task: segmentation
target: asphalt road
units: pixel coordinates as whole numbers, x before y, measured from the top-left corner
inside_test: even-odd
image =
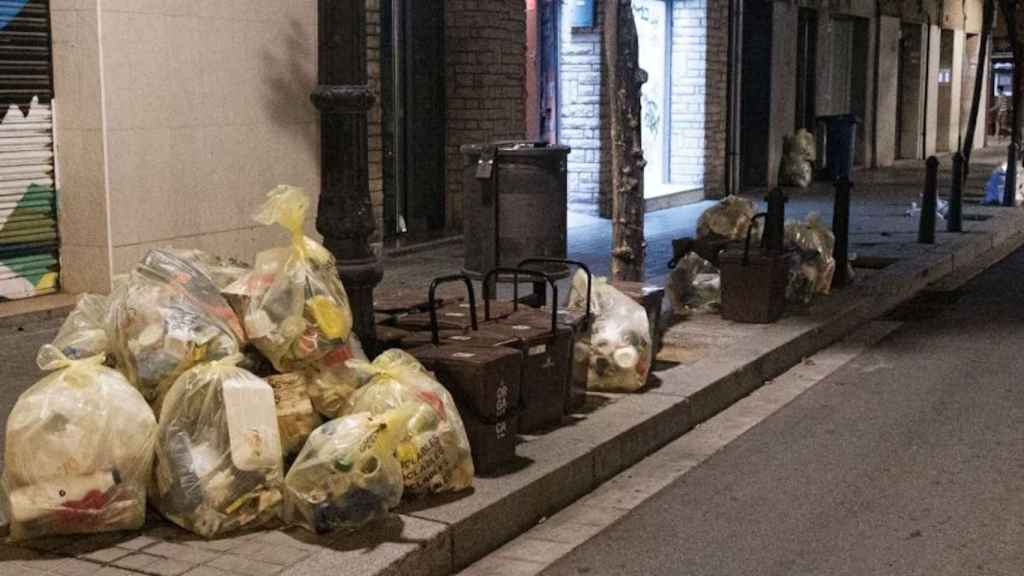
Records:
[[[1020,250],[967,285],[956,303],[910,317],[901,329],[823,381],[593,539],[545,570],[544,575],[792,575],[1021,575],[1024,571],[1024,250]]]

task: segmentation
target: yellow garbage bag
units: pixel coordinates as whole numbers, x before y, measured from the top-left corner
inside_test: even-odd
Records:
[[[471,486],[474,473],[469,441],[454,401],[450,394],[414,357],[403,351],[395,349],[384,352],[371,363],[353,359],[347,364],[367,379],[367,383],[357,390],[350,399],[347,414],[366,412],[376,415],[410,404],[416,410],[407,427],[408,433],[397,448],[397,456],[402,468],[405,488],[411,494],[432,493],[461,490]]]
[[[283,518],[286,523],[299,525],[318,533],[357,528],[383,515],[399,504],[403,493],[402,467],[395,456],[396,448],[407,434],[406,425],[414,413],[415,407],[403,407],[375,416],[365,413],[353,414],[329,421],[313,431],[285,479],[285,500]]]
[[[142,396],[119,372],[103,366],[104,355],[81,360],[70,360],[52,345],[44,345],[39,356],[41,367],[52,371],[20,396],[7,421],[3,476],[13,540],[20,540],[46,535],[88,533],[141,528],[145,520],[146,486],[152,466],[157,430],[156,418]]]
[[[242,302],[244,324],[247,336],[281,373],[309,368],[338,348],[346,345],[352,329],[352,316],[347,296],[338,276],[334,259],[323,246],[303,235],[303,226],[309,202],[307,195],[301,189],[281,185],[270,192],[255,219],[265,225],[278,224],[290,232],[291,246],[271,249],[258,254],[252,270],[225,291]]]
[[[236,365],[242,356],[236,355],[223,360],[201,364],[182,374],[170,389],[164,400],[160,416],[152,494],[157,509],[169,520],[201,536],[209,538],[237,530],[261,526],[278,515],[282,498],[281,483],[283,476],[282,451],[273,391],[266,382]]]
[[[63,323],[52,343],[65,356],[71,360],[78,360],[106,354],[110,351],[106,329],[106,321],[109,308],[109,297],[104,295],[90,294],[83,294]],[[41,350],[37,357],[37,364],[41,368],[48,360]]]
[[[346,344],[338,346],[328,355],[316,363],[308,372],[308,394],[317,412],[327,419],[333,419],[345,414],[349,399],[355,391],[365,383],[366,377],[347,365],[348,360],[368,361],[356,334],[352,333]]]
[[[158,249],[150,251],[132,271],[126,281],[111,294],[108,330],[109,343],[118,367],[150,403],[156,403],[180,374],[201,362],[226,358],[239,352],[244,341],[244,335],[240,321],[205,269],[195,262],[184,259],[171,250]],[[153,408],[159,413],[158,405]]]

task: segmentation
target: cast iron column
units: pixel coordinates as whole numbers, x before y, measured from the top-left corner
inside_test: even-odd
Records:
[[[375,229],[368,184],[367,113],[374,100],[367,85],[366,24],[366,0],[318,0],[318,85],[310,97],[321,114],[321,189],[316,227],[323,236],[325,246],[337,259],[339,274],[348,294],[354,318],[354,328],[371,358],[377,351],[373,306],[373,289],[383,276],[382,264],[370,249],[369,240]]]

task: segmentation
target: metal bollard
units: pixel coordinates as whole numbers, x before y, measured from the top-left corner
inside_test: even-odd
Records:
[[[953,233],[962,232],[962,197],[964,182],[964,165],[965,159],[962,153],[958,151],[953,155],[952,178],[952,184],[949,205],[949,209],[947,215],[947,231]]]
[[[1003,206],[1011,207],[1015,206],[1016,201],[1017,173],[1018,147],[1015,142],[1011,142],[1008,148],[1008,156],[1003,202]]]
[[[835,237],[834,256],[836,266],[833,279],[833,286],[839,288],[846,286],[850,281],[848,268],[849,252],[850,193],[853,185],[848,176],[843,175],[835,181],[835,197],[833,215],[833,232]]]
[[[930,244],[934,244],[935,240],[935,223],[937,203],[937,172],[939,163],[936,157],[930,156],[926,163],[926,181],[922,201],[918,240],[919,243]]]

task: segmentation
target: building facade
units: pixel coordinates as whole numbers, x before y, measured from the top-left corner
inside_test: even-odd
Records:
[[[192,2],[162,0],[13,0],[0,7],[0,104],[0,298],[18,298],[54,292],[107,291],[112,280],[155,246],[195,247],[244,260],[284,240],[283,233],[257,225],[250,217],[266,191],[283,182],[319,193],[320,147],[318,116],[308,97],[316,78],[316,1]],[[853,112],[861,118],[856,162],[868,168],[956,149],[964,136],[976,67],[988,57],[979,53],[981,0],[926,2],[914,0],[632,0],[640,38],[640,60],[650,77],[642,93],[646,196],[649,210],[775,183],[784,136],[799,128],[815,129],[817,116]],[[605,62],[603,0],[367,0],[368,81],[377,98],[368,116],[370,187],[378,240],[388,246],[459,234],[462,223],[462,145],[495,140],[538,140],[571,146],[567,169],[570,209],[607,216],[611,206],[610,137]],[[976,145],[983,145],[990,83],[987,79]]]

